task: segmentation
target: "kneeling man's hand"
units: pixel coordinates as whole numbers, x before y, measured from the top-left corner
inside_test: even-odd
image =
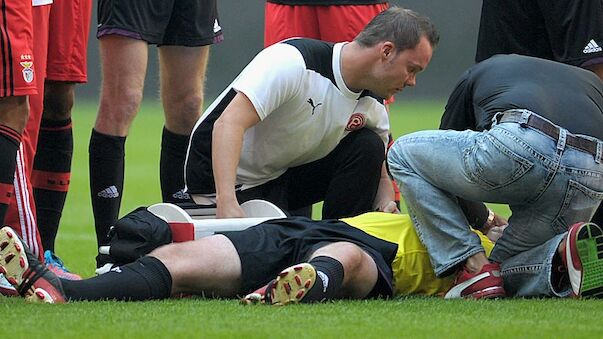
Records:
[[[221,202],[217,201],[216,216],[218,218],[243,218],[248,217],[240,206],[237,201]]]

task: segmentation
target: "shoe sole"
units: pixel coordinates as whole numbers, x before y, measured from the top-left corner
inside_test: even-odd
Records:
[[[5,279],[3,274],[0,273],[0,295],[11,297],[18,296],[18,294],[15,288]]]
[[[306,263],[295,265],[281,271],[275,281],[271,291],[271,305],[283,306],[292,303],[297,303],[301,301],[314,284],[316,280],[316,272],[313,266]]]
[[[575,294],[583,298],[603,298],[603,230],[597,225],[593,223],[584,223],[577,228],[570,230],[568,237],[576,239],[575,244],[575,249],[572,241],[566,241],[566,254],[568,263],[572,262],[572,267],[568,267],[568,273],[575,277],[580,276],[580,281],[573,284],[573,289]],[[581,272],[576,271],[576,266],[581,267]],[[576,254],[578,258],[572,257],[572,252]],[[576,292],[576,286],[578,286],[578,290]]]

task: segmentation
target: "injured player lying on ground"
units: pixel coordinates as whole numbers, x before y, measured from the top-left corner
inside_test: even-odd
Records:
[[[408,215],[373,212],[339,220],[313,220],[306,218],[270,218],[256,225],[237,231],[226,230],[196,238],[193,231],[190,241],[168,243],[153,249],[147,240],[137,236],[140,232],[130,230],[145,229],[170,233],[175,226],[145,209],[138,209],[121,219],[116,226],[116,233],[122,236],[111,245],[134,250],[126,256],[116,255],[116,264],[107,273],[79,281],[71,281],[60,279],[47,269],[32,255],[13,230],[7,227],[0,230],[0,270],[23,297],[30,301],[55,303],[83,300],[141,300],[162,299],[185,294],[202,295],[208,297],[240,298],[243,303],[261,303],[279,305],[300,302],[312,302],[343,298],[354,299],[389,297],[396,295],[444,295],[453,283],[452,278],[437,278],[431,268],[428,254],[419,239]],[[602,232],[595,224],[581,224],[578,231],[589,230],[587,238],[569,237],[578,242],[601,236]],[[493,242],[477,230],[474,235],[479,237],[487,254],[492,250]],[[196,232],[203,220],[192,221]]]

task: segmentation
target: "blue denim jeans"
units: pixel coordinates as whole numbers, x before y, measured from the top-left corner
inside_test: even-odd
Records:
[[[491,254],[490,259],[501,263],[519,254],[536,248],[566,231],[574,222],[590,220],[603,197],[603,165],[601,161],[602,142],[597,140],[599,153],[594,155],[565,144],[568,131],[563,128],[557,141],[537,130],[517,122],[496,123],[496,118],[491,130],[481,132],[471,131],[424,131],[410,134],[398,139],[389,152],[388,161],[391,173],[398,183],[418,234],[430,253],[430,258],[436,274],[442,276],[453,273],[467,258],[484,251],[477,236],[470,231],[467,220],[459,206],[457,197],[477,201],[508,204],[512,212],[508,226]],[[524,122],[534,113],[522,109]]]
[[[518,297],[566,297],[570,295],[572,291],[568,278],[560,283],[560,279],[561,273],[555,271],[557,268],[554,259],[554,257],[560,244],[563,240],[567,232],[564,233],[557,235],[543,244],[509,258],[501,263],[501,271],[504,281],[505,289],[508,295]]]

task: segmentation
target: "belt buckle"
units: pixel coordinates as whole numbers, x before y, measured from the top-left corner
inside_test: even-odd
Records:
[[[521,114],[519,118],[518,122],[520,125],[521,126],[525,128],[525,127],[529,126],[529,124],[530,120],[534,118],[532,112],[525,110],[521,110]]]

